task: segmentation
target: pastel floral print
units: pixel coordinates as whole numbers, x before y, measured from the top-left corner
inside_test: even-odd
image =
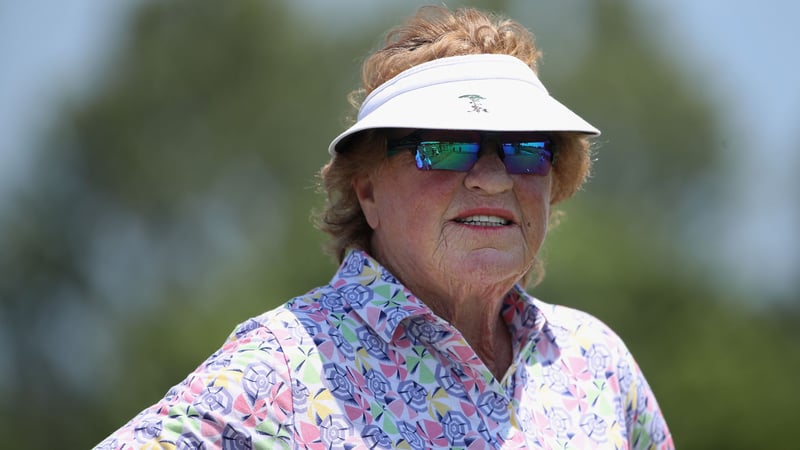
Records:
[[[496,380],[457,330],[436,315],[366,253],[351,250],[329,285],[314,290],[237,327],[223,347],[155,404],[97,446],[101,449],[159,448],[192,449],[392,449],[673,449],[673,441],[650,388],[622,341],[600,321],[582,312],[537,301],[517,286],[506,297],[502,313],[513,338],[515,360],[502,380]]]

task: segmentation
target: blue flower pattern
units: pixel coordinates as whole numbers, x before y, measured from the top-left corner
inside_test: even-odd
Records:
[[[143,412],[95,448],[122,449],[149,447],[250,449],[255,448],[385,449],[474,448],[530,449],[557,448],[594,449],[674,449],[673,441],[654,397],[638,367],[620,339],[602,323],[587,314],[535,300],[518,286],[506,296],[502,314],[513,340],[515,359],[502,381],[495,379],[458,332],[398,283],[395,277],[363,251],[350,251],[329,285],[316,289],[237,327],[225,345],[166,395],[162,401]]]

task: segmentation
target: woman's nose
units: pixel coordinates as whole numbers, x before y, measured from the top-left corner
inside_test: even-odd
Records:
[[[491,194],[501,193],[510,190],[513,186],[513,179],[507,172],[506,168],[499,154],[496,144],[489,145],[484,144],[478,159],[471,169],[468,171],[464,181],[467,188],[481,190]]]

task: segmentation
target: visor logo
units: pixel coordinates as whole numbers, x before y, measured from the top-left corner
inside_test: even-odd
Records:
[[[459,98],[464,98],[468,100],[470,105],[470,109],[469,112],[482,113],[488,113],[489,111],[482,105],[481,101],[486,99],[480,95],[472,94],[460,95]]]

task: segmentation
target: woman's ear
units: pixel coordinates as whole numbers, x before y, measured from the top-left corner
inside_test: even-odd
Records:
[[[374,193],[374,187],[372,179],[369,174],[360,174],[352,179],[352,185],[364,215],[370,227],[374,230],[379,226],[379,217],[376,205],[376,201]]]

